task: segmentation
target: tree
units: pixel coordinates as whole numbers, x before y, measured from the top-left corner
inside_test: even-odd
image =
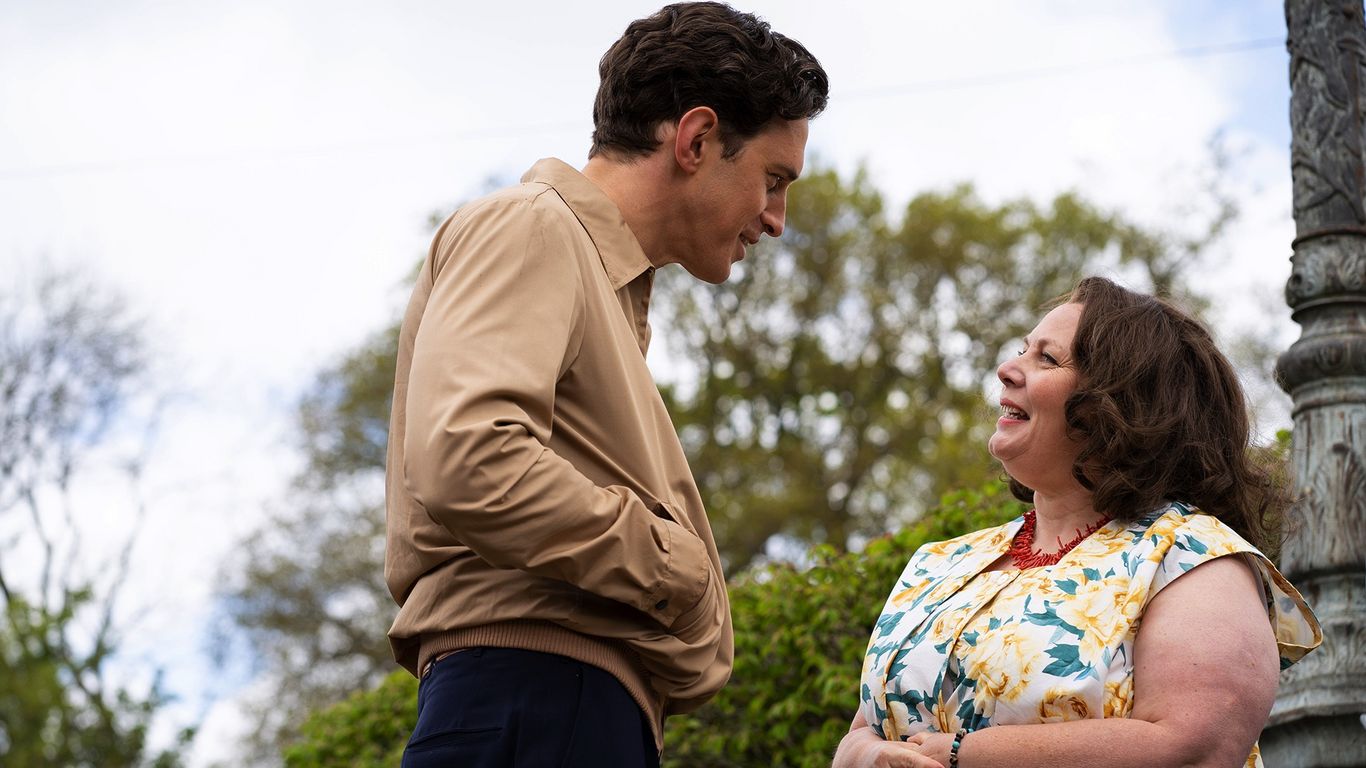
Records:
[[[341,700],[358,689],[370,686],[395,667],[385,634],[397,610],[383,580],[384,515],[383,508],[384,465],[397,336],[397,325],[377,334],[318,375],[299,405],[297,424],[305,465],[293,483],[284,504],[237,549],[239,556],[224,565],[223,603],[229,620],[248,642],[260,669],[272,678],[268,694],[249,704],[258,725],[249,735],[247,747],[256,762],[276,762],[282,747],[295,739],[307,712]],[[226,629],[220,642],[225,651],[230,643]]]
[[[108,662],[120,646],[120,628],[115,608],[129,568],[136,526],[108,562],[93,562],[81,536],[84,522],[74,508],[71,491],[102,450],[147,426],[146,417],[129,420],[136,389],[143,389],[146,365],[141,331],[117,297],[72,275],[53,273],[40,278],[33,289],[0,296],[0,521],[12,535],[0,548],[0,762],[14,766],[172,766],[179,763],[173,750],[151,755],[145,741],[150,718],[166,700],[156,681],[142,693],[111,681]],[[137,437],[131,452],[121,452],[122,471],[136,489],[148,444]],[[132,499],[140,521],[142,506]]]
[[[686,366],[680,383],[664,388],[724,555],[732,569],[749,564],[775,538],[846,547],[851,541],[905,524],[948,490],[974,486],[994,473],[984,447],[995,417],[985,395],[997,364],[1039,318],[1043,304],[1069,290],[1081,276],[1094,271],[1130,271],[1165,293],[1177,292],[1181,276],[1232,213],[1220,206],[1206,235],[1185,238],[1141,228],[1068,192],[1042,207],[1024,199],[988,206],[968,186],[914,197],[896,223],[885,216],[883,199],[861,172],[846,181],[833,170],[818,170],[792,189],[785,235],[737,266],[737,274],[721,286],[704,285],[677,274],[663,276],[657,288],[669,351]]]
[[[1069,289],[1086,270],[1129,271],[1141,287],[1180,293],[1181,277],[1232,213],[1218,204],[1194,236],[1145,229],[1067,193],[1042,206],[1023,200],[988,206],[968,186],[916,197],[895,223],[885,214],[883,200],[861,172],[850,178],[818,168],[791,190],[788,229],[780,243],[759,250],[723,287],[704,286],[673,269],[661,274],[653,317],[685,375],[661,389],[672,410],[731,574],[738,574],[775,539],[790,541],[797,556],[819,541],[841,550],[852,540],[901,527],[946,491],[978,487],[998,474],[983,449],[993,416],[984,388],[1002,354],[1039,319],[1041,304]],[[384,634],[395,611],[382,582],[382,483],[397,333],[395,322],[321,373],[299,407],[299,435],[306,466],[284,504],[225,568],[225,606],[275,681],[253,738],[258,758],[277,753],[296,737],[305,712],[333,703],[393,667]]]

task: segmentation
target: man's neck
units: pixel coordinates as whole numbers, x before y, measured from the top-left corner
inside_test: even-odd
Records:
[[[671,209],[666,192],[668,168],[661,161],[660,152],[627,162],[600,156],[591,158],[582,170],[582,174],[599,188],[616,206],[647,257],[656,268],[672,262],[668,257],[667,230]]]

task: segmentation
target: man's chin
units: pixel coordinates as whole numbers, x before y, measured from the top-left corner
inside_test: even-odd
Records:
[[[708,265],[704,268],[695,268],[685,265],[685,268],[692,277],[707,283],[715,285],[719,285],[727,281],[732,273],[732,265],[729,263],[715,267]]]

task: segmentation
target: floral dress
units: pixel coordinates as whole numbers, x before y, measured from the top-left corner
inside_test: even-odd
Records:
[[[1103,717],[1128,717],[1132,709],[1134,641],[1145,606],[1164,586],[1201,563],[1224,555],[1243,554],[1259,575],[1284,670],[1322,642],[1320,626],[1300,595],[1261,553],[1216,518],[1179,503],[1172,503],[1128,524],[1111,521],[1079,544],[1055,565],[1022,570],[985,571],[1006,551],[1024,519],[921,547],[912,557],[892,591],[872,633],[862,670],[861,707],[866,720],[883,738],[904,740],[921,731],[951,733],[962,727],[975,730],[994,725],[1044,723]],[[1246,766],[1262,766],[1256,746]]]

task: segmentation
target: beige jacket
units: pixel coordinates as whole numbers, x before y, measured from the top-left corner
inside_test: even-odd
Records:
[[[645,362],[653,269],[613,203],[590,181],[559,160],[540,160],[516,186],[465,205],[439,228],[402,323],[388,451],[386,581],[401,609],[389,633],[396,659],[415,674],[441,652],[479,645],[522,648],[563,654],[604,669],[620,680],[650,718],[659,741],[664,715],[692,710],[715,694],[729,678],[733,657],[732,632],[724,579],[707,518],[675,431]]]

